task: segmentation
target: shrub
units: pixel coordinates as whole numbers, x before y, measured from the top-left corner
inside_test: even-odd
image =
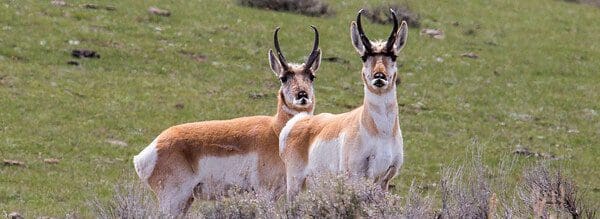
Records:
[[[485,174],[486,168],[481,160],[481,154],[476,154],[471,162],[465,165],[461,165],[456,168],[448,168],[443,170],[440,185],[441,195],[442,201],[441,218],[489,218],[494,216],[497,203],[497,197],[492,191],[490,184],[486,178]]]
[[[556,217],[560,217],[565,215],[569,215],[573,218],[580,218],[583,216],[590,218],[594,218],[597,210],[597,206],[592,206],[591,203],[586,203],[583,193],[579,192],[577,187],[573,181],[567,178],[559,171],[550,171],[546,165],[541,164],[535,167],[527,169],[523,175],[523,181],[519,191],[519,196],[535,217],[548,218],[551,216]]]
[[[234,188],[229,191],[227,195],[218,198],[218,201],[196,201],[198,202],[197,206],[192,206],[189,215],[193,218],[279,218],[281,214],[278,211],[274,197],[267,192],[254,192],[242,191],[236,188]]]
[[[382,5],[372,7],[368,7],[365,9],[364,16],[372,22],[380,24],[388,24],[394,22],[390,14],[389,9],[392,8],[396,13],[399,20],[405,20],[410,27],[420,27],[419,17],[420,18],[418,14],[411,11],[408,5],[400,5],[394,4],[386,6]]]
[[[567,216],[574,218],[596,218],[598,203],[589,203],[585,198],[584,193],[580,192],[574,182],[558,171],[552,171],[543,164],[525,169],[521,182],[515,187],[508,188],[508,171],[503,163],[496,174],[483,164],[480,152],[476,152],[472,159],[465,164],[443,169],[440,182],[441,209],[433,209],[433,200],[419,192],[413,181],[405,197],[386,192],[369,180],[360,178],[350,178],[344,175],[336,176],[323,176],[310,181],[312,190],[302,191],[294,202],[288,202],[265,191],[244,191],[234,188],[225,195],[209,201],[197,200],[186,215],[177,218],[356,218],[528,218],[532,217],[545,218],[563,218]],[[155,201],[147,187],[129,180],[116,186],[113,198],[105,202],[96,200],[90,203],[96,218],[161,218],[170,217],[159,212]]]
[[[332,14],[333,12],[329,7],[329,5],[321,0],[237,0],[238,4],[245,6],[277,11],[288,11],[305,15],[312,16],[320,16]]]
[[[114,197],[106,202],[102,202],[96,199],[88,203],[92,210],[96,214],[96,218],[154,218],[165,217],[165,215],[161,215],[157,209],[157,204],[147,188],[148,187],[138,182],[136,183],[129,179],[128,181],[119,183],[115,187]]]
[[[563,1],[570,2],[584,4],[592,5],[593,6],[600,7],[600,0],[565,0]]]

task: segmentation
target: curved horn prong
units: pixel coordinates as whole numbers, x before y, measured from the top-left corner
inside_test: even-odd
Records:
[[[278,36],[278,32],[280,29],[280,27],[277,27],[274,34],[274,44],[278,58],[280,63],[284,69],[284,70],[288,70],[288,67],[287,62],[284,56],[281,51],[279,44]]]
[[[365,48],[365,51],[368,53],[372,53],[372,48],[370,40],[366,36],[362,27],[361,20],[361,15],[364,11],[364,9],[359,10],[359,11],[356,19],[358,31],[360,36],[360,38]]]
[[[391,7],[390,9],[393,20],[393,29],[389,37],[387,42],[386,47],[387,52],[392,52],[395,41],[397,37],[398,27],[398,20],[396,14],[396,13]]]
[[[308,68],[310,68],[316,59],[318,55],[319,39],[319,34],[317,29],[314,25],[309,26],[313,29],[315,34],[314,39],[314,43],[313,48],[305,65]]]

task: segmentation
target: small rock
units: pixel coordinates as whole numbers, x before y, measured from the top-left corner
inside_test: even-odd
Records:
[[[95,4],[87,3],[89,4],[85,4],[81,6],[88,9],[99,9],[99,6]]]
[[[250,95],[249,93],[249,98],[254,99],[259,99],[264,98],[268,96],[268,94],[260,93],[251,93]]]
[[[575,134],[579,133],[579,130],[575,129],[568,129],[568,131],[567,132],[571,134]]]
[[[334,57],[327,57],[321,58],[324,60],[322,61],[333,62],[347,64],[348,64],[351,62],[347,60],[342,58],[333,56]]]
[[[176,105],[175,103],[175,108],[178,109],[183,109],[184,107],[184,103],[177,103]]]
[[[199,63],[204,62],[207,60],[207,56],[200,54],[195,53],[186,51],[180,51],[180,53],[186,56],[187,56],[192,59]]]
[[[148,9],[148,11],[149,13],[161,16],[163,16],[167,17],[171,15],[170,11],[164,10],[153,6]]]
[[[425,35],[431,37],[435,39],[443,39],[444,37],[444,32],[438,29],[422,29],[420,33],[421,35]]]
[[[80,43],[80,41],[78,40],[70,40],[68,41],[69,45],[79,45]]]
[[[129,145],[125,142],[120,140],[114,139],[109,139],[105,141],[110,144],[124,147],[128,146]]]
[[[480,57],[476,54],[472,52],[469,52],[461,54],[462,57],[465,57],[475,59],[479,58]]]
[[[8,75],[0,75],[0,85],[4,85],[9,83],[9,80]]]
[[[96,51],[88,50],[72,50],[72,51],[71,55],[76,58],[100,58],[100,56]]]
[[[115,6],[107,5],[109,6],[105,6],[105,9],[108,11],[115,11],[116,9],[116,7]]]
[[[4,159],[3,162],[4,165],[7,166],[24,166],[25,164],[25,163],[21,161],[15,160]]]
[[[441,63],[445,60],[443,58],[439,57],[438,57],[434,60],[437,60],[435,61]]]
[[[51,3],[52,5],[62,7],[67,5],[65,1],[61,0],[55,0],[51,1]]]
[[[12,213],[8,214],[8,218],[11,219],[21,219],[25,218],[19,213],[17,212],[10,212]]]
[[[557,158],[555,155],[547,153],[540,153],[531,151],[527,148],[520,145],[517,145],[516,149],[513,152],[513,154],[522,155],[528,157],[536,157],[546,159],[559,159],[561,158]]]
[[[57,164],[61,161],[59,159],[53,158],[47,158],[43,160],[45,163],[50,164]]]
[[[584,117],[585,115],[586,117],[590,118],[594,117],[598,115],[597,111],[593,109],[591,109],[587,108],[583,110]]]
[[[533,121],[534,117],[528,114],[520,113],[509,113],[509,116],[516,120],[522,121],[525,122]]]
[[[420,113],[420,112],[428,110],[428,108],[421,102],[415,102],[417,103],[410,104],[407,106],[408,112],[416,113]]]

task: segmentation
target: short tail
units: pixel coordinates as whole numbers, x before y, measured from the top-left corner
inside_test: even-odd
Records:
[[[148,180],[152,173],[156,164],[157,158],[157,151],[156,147],[157,143],[157,138],[149,145],[137,155],[133,159],[135,170],[141,181],[148,185]]]

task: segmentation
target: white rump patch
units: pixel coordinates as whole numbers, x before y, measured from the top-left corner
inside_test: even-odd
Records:
[[[148,186],[148,179],[151,175],[154,169],[157,159],[157,151],[156,147],[158,138],[153,140],[153,142],[149,145],[142,151],[138,155],[134,156],[133,161],[135,169],[140,179]]]
[[[309,114],[305,112],[301,112],[301,113],[296,114],[293,118],[288,121],[282,130],[279,136],[279,154],[282,155],[285,149],[285,143],[289,134],[297,121],[309,115]]]

